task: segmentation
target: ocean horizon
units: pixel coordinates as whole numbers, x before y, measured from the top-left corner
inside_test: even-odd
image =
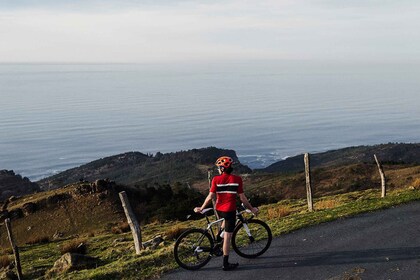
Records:
[[[212,146],[236,150],[241,162],[253,168],[265,167],[284,158],[306,152],[314,153],[351,146],[378,144],[392,142],[420,142],[419,110],[420,96],[420,64],[364,63],[348,63],[309,61],[233,62],[158,64],[0,64],[0,169],[12,170],[34,181],[100,158],[131,151],[138,151],[143,153],[172,152]]]

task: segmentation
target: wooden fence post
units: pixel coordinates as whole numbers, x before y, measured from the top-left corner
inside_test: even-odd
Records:
[[[22,272],[20,261],[19,250],[16,244],[15,243],[12,232],[10,220],[8,217],[5,221],[6,228],[8,233],[9,240],[12,248],[15,259],[15,263],[17,270],[17,275],[19,280],[23,279]]]
[[[381,196],[383,199],[386,195],[386,179],[384,171],[382,166],[376,155],[377,154],[374,154],[374,158],[378,167],[381,179]]]
[[[304,158],[305,168],[306,186],[307,197],[308,209],[311,213],[313,210],[312,191],[311,182],[310,165],[310,161],[309,154],[307,153],[305,153]]]
[[[125,191],[123,191],[119,193],[120,200],[121,200],[124,211],[127,218],[128,223],[132,232],[135,246],[136,254],[139,255],[143,247],[142,241],[141,230],[140,226],[137,220],[129,202],[127,195]]]

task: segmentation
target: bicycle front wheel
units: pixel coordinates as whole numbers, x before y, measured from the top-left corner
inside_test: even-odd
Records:
[[[236,253],[240,256],[246,258],[254,258],[259,256],[266,252],[270,245],[272,240],[272,235],[271,231],[269,227],[265,222],[258,220],[253,219],[248,221],[245,223],[239,223],[235,228],[233,232],[232,239],[232,246]]]
[[[174,256],[176,261],[179,265],[181,267],[188,270],[194,270],[198,269],[202,267],[210,261],[214,242],[209,233],[202,229],[197,229],[193,228],[186,231],[180,235],[175,244],[174,251]]]

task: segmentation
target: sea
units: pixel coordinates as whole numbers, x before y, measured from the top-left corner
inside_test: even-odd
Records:
[[[420,64],[410,63],[309,61],[287,61],[242,61],[129,64],[0,64],[0,169],[12,170],[34,181],[103,157],[131,151],[147,153],[164,153],[212,146],[235,150],[241,162],[253,168],[262,168],[282,159],[305,152],[314,153],[351,146],[398,142],[414,143],[420,141]]]

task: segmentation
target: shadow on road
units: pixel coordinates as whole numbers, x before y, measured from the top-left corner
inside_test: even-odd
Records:
[[[291,254],[279,255],[274,255],[265,257],[263,256],[258,259],[266,261],[264,261],[241,267],[241,270],[289,267],[315,266],[348,264],[371,263],[394,262],[392,261],[411,260],[420,259],[420,247],[403,247],[399,248],[375,249],[348,251],[337,251],[289,255]],[[270,261],[271,259],[275,259],[275,261]]]

